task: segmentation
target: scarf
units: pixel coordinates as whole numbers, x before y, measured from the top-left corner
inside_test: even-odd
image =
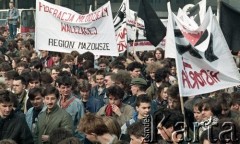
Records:
[[[106,116],[112,116],[113,112],[111,104],[108,104],[105,110]]]

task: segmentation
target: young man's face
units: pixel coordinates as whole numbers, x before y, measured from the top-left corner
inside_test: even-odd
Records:
[[[87,100],[89,97],[89,91],[84,90],[86,91],[81,91],[80,89],[80,94],[82,98],[82,99]]]
[[[13,103],[11,102],[3,102],[5,103],[0,103],[0,116],[3,118],[5,118],[10,115],[10,114],[13,109]]]
[[[176,74],[176,67],[172,66],[174,67],[171,67],[170,72],[172,76],[176,76],[177,72]]]
[[[104,76],[102,75],[96,75],[96,83],[99,84],[97,85],[101,87],[104,86]]]
[[[54,95],[56,94],[51,94],[44,97],[44,102],[47,107],[47,109],[51,111],[54,107],[55,106],[57,105],[58,100],[56,96]]]
[[[136,68],[132,71],[130,71],[130,73],[132,77],[132,78],[136,78],[140,77],[141,71],[141,69],[140,68]]]
[[[54,70],[56,69],[52,69],[51,74],[51,76],[55,82],[56,78],[57,79],[59,72],[59,71]]]
[[[155,71],[151,71],[149,74],[151,78],[151,79],[155,80]]]
[[[20,94],[24,91],[25,87],[26,86],[22,84],[21,80],[13,80],[13,89],[14,93],[18,95],[19,94]]]
[[[43,99],[44,100],[42,96],[40,94],[36,94],[38,95],[32,100],[30,100],[30,101],[34,108],[38,108],[42,107],[43,103]]]
[[[111,105],[115,105],[119,106],[121,102],[121,100],[119,98],[109,95],[109,102]]]
[[[140,103],[140,105],[136,107],[136,109],[138,113],[138,118],[142,118],[140,119],[145,118],[149,115],[149,114],[151,110],[151,104],[149,103]]]
[[[226,105],[228,104],[223,104],[221,105],[222,109],[222,112],[221,113],[223,117],[228,117],[230,112],[230,107]]]
[[[130,139],[130,144],[143,144],[144,138],[142,137],[137,138],[136,136],[132,135],[130,135],[131,141]]]
[[[175,109],[173,110],[179,109],[181,105],[180,104],[180,100],[179,99],[175,99],[170,96],[168,98],[168,105],[169,109]]]
[[[9,6],[10,9],[14,7],[13,2],[12,4],[10,1]]]
[[[106,76],[105,75],[104,81],[106,88],[107,88],[113,85],[114,82],[112,80],[110,75]]]
[[[40,81],[38,80],[32,80],[34,81],[30,81],[28,87],[29,85],[29,89],[35,88],[36,87],[40,87]]]
[[[21,66],[19,66],[18,68],[17,66],[17,71],[20,76],[22,72],[25,68]]]
[[[155,56],[157,60],[158,60],[162,59],[162,55],[160,51],[156,51]]]
[[[57,56],[52,56],[52,59],[54,63],[56,63],[60,62],[60,57],[56,55]]]
[[[197,122],[201,122],[202,120],[202,114],[198,108],[198,106],[194,106],[193,109],[194,117]]]
[[[153,58],[148,58],[147,62],[146,60],[145,62],[146,64],[150,64],[154,62],[154,58],[152,57]]]
[[[240,104],[234,103],[236,104],[234,104],[231,106],[231,110],[236,111],[240,111]]]
[[[167,87],[163,88],[163,89],[160,94],[161,98],[164,100],[168,100],[168,96],[167,91],[168,87]]]
[[[48,51],[42,50],[40,51],[41,55],[42,58],[46,58],[48,55]]]
[[[100,65],[99,63],[99,69],[104,70],[108,67],[107,66],[105,63],[101,63]]]
[[[202,120],[206,120],[210,118],[212,115],[213,117],[213,114],[210,109],[205,107],[204,105],[202,108],[201,115],[202,113]]]
[[[139,90],[139,86],[137,85],[131,85],[131,89],[132,95],[137,95],[137,94]]]
[[[13,85],[13,79],[9,79],[5,77],[5,83],[8,88],[12,89]]]
[[[59,87],[59,91],[62,97],[63,96],[70,96],[71,95],[71,91],[72,87],[71,85],[60,85]]]

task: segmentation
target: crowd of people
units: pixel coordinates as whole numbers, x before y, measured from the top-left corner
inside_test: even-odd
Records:
[[[162,144],[167,143],[200,143],[205,144],[216,143],[220,144],[225,143],[238,144],[240,136],[240,92],[238,87],[234,87],[200,95],[183,98],[183,103],[180,99],[175,59],[164,58],[164,50],[161,48],[157,48],[153,51],[148,51],[128,53],[127,52],[117,57],[103,56],[95,57],[90,51],[82,53],[74,50],[70,53],[64,53],[42,50],[36,50],[34,46],[34,40],[30,34],[24,37],[20,32],[14,39],[9,35],[9,31],[1,27],[0,32],[0,140],[0,144],[8,144],[12,143],[25,144],[40,143],[63,144],[97,143],[106,144],[131,143],[131,144],[154,143],[158,143]]]

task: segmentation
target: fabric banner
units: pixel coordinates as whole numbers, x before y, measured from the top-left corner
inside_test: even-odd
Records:
[[[116,39],[118,48],[118,52],[121,53],[125,52],[127,49],[127,20],[128,16],[127,16],[129,12],[129,0],[123,0],[123,1],[113,21],[116,35]]]
[[[137,17],[137,12],[134,11],[129,9],[129,0],[123,0],[123,1],[113,21],[116,34],[116,38],[117,42],[118,50],[119,53],[123,53],[127,50],[132,51],[134,47],[135,52],[136,51],[144,51],[155,50],[155,46],[154,46],[147,40],[146,36],[146,32],[144,22],[140,17]],[[164,48],[165,44],[165,39],[163,39],[157,47],[159,47]]]
[[[110,5],[110,1],[98,9],[92,12],[85,15],[78,14],[72,10],[58,5],[52,4],[43,0],[37,0],[36,5],[36,48],[40,50],[44,50],[60,52],[69,53],[74,50],[75,50],[81,53],[88,51],[92,52],[95,55],[118,56],[117,44],[116,43],[115,34],[112,17],[112,13]]]
[[[175,52],[176,63],[177,67],[178,79],[180,94],[182,96],[193,96],[206,93],[212,92],[217,90],[235,86],[240,85],[240,76],[235,63],[226,42],[216,18],[213,14],[211,8],[209,8],[204,19],[202,24],[196,29],[190,25],[191,18],[187,21],[176,16],[171,10],[170,3],[168,3],[168,10],[169,14],[168,19],[168,29],[166,39],[166,48],[172,47]],[[194,38],[192,42],[191,36],[187,35],[195,35],[195,40]]]

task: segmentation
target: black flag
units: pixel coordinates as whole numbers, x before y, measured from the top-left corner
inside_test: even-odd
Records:
[[[231,6],[223,2],[221,2],[220,5],[220,18],[219,23],[222,30],[224,36],[231,51],[232,50],[234,52],[240,51],[240,11],[238,11]]]
[[[149,3],[148,0],[140,0],[140,2],[138,12],[138,17],[139,17],[143,20],[145,25],[146,35],[147,40],[151,42],[154,46],[157,46],[162,40],[165,37],[166,33],[166,29],[165,27],[158,17],[154,10]]]

